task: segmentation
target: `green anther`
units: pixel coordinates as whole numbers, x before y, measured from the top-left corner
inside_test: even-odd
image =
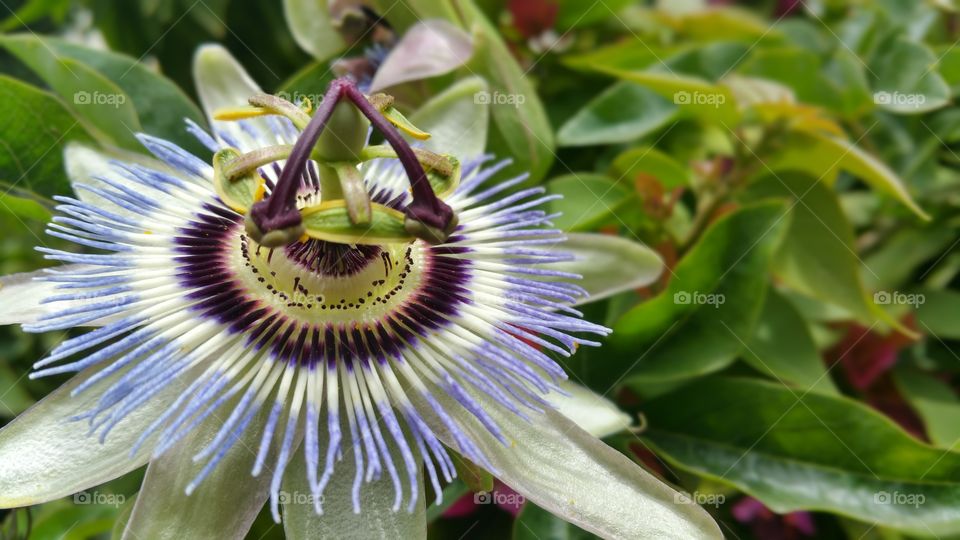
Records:
[[[349,215],[346,200],[334,200],[301,210],[302,224],[308,237],[339,243],[375,245],[394,243],[410,243],[416,239],[405,228],[405,216],[401,212],[377,203],[371,203],[371,220],[365,224],[355,224]]]
[[[214,170],[214,187],[221,200],[231,208],[240,213],[245,213],[259,200],[264,196],[265,182],[255,169],[230,177],[226,172],[241,155],[237,149],[231,148],[224,148],[215,153],[212,162]]]
[[[256,94],[248,99],[248,103],[254,107],[258,107],[272,111],[276,114],[287,117],[300,130],[304,130],[310,120],[310,115],[300,107],[288,101],[277,96],[266,94]]]
[[[452,233],[454,232],[458,224],[458,218],[454,215],[446,230],[441,230],[409,217],[405,217],[404,228],[408,234],[421,239],[433,245],[444,244]]]
[[[223,174],[230,180],[235,180],[241,176],[255,170],[264,165],[275,162],[287,159],[293,147],[292,145],[278,145],[259,148],[239,156],[225,165],[223,169]]]

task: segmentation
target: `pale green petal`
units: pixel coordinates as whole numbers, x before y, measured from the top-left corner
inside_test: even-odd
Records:
[[[327,60],[346,47],[346,43],[333,26],[327,0],[284,0],[283,5],[285,16],[292,35],[299,46],[320,61]]]
[[[449,22],[437,18],[418,22],[407,31],[378,69],[371,84],[371,91],[376,92],[404,82],[428,78],[448,73],[466,63],[473,55],[473,45],[471,37],[462,29]]]
[[[36,281],[32,278],[47,275],[44,271],[27,272],[0,277],[0,306],[4,306],[0,313],[0,325],[36,323],[40,317],[54,312],[54,307],[61,310],[62,302],[59,307],[49,304],[40,304],[43,299],[56,293],[54,283]],[[72,265],[68,268],[74,269],[80,267]]]
[[[395,498],[393,483],[385,472],[380,479],[363,485],[360,494],[361,510],[359,514],[353,512],[352,489],[354,478],[353,455],[349,450],[337,465],[333,478],[322,496],[323,515],[316,514],[306,475],[306,464],[301,452],[292,460],[284,478],[283,491],[283,522],[287,540],[310,540],[320,538],[379,539],[396,539],[413,540],[426,538],[426,515],[422,474],[419,478],[420,493],[413,512],[408,512],[409,484],[401,473],[405,497],[399,512],[392,512]],[[398,465],[403,467],[398,454],[392,457]]]
[[[617,433],[627,428],[631,423],[631,417],[623,412],[612,402],[587,388],[571,382],[564,382],[559,386],[570,395],[566,396],[556,393],[552,393],[547,396],[547,400],[556,407],[558,411],[591,435],[600,438]]]
[[[410,121],[419,128],[431,134],[431,138],[423,142],[425,148],[439,153],[453,155],[462,161],[480,156],[485,150],[489,125],[490,107],[488,100],[477,98],[489,92],[487,83],[481,77],[470,77],[459,82],[431,99],[410,116]]]
[[[218,139],[221,131],[228,133],[240,146],[240,150],[246,152],[272,144],[278,144],[277,137],[264,118],[252,118],[244,121],[258,137],[253,138],[234,121],[220,121],[212,119],[214,114],[218,109],[247,106],[249,97],[262,92],[260,88],[235,58],[223,47],[215,44],[200,46],[193,59],[193,73],[201,105]]]
[[[579,303],[590,302],[607,298],[616,294],[647,286],[654,282],[664,270],[663,261],[657,253],[645,245],[620,237],[612,235],[585,233],[569,233],[566,241],[553,247],[558,251],[571,253],[577,258],[572,261],[548,265],[550,269],[567,271],[581,275],[584,278],[576,283],[589,291],[590,296]]]
[[[0,430],[0,508],[19,507],[42,503],[69,495],[109,481],[146,464],[153,445],[149,440],[135,457],[129,453],[144,430],[189,383],[188,374],[180,377],[117,425],[102,445],[97,435],[88,436],[89,427],[86,421],[70,421],[69,418],[92,409],[103,391],[113,383],[119,375],[102,380],[74,398],[69,393],[99,368],[92,368],[67,382]]]
[[[527,422],[482,395],[474,395],[512,443],[508,446],[502,445],[470,414],[449,397],[437,391],[438,397],[448,413],[459,422],[484,452],[496,469],[496,476],[530,501],[562,518],[604,538],[630,539],[634,538],[721,539],[722,535],[718,526],[705,510],[693,504],[629,459],[581,429],[560,413],[551,410]],[[421,402],[417,407],[446,444],[457,447],[443,425]]]
[[[266,421],[267,413],[260,413],[251,423],[237,442],[226,454],[216,467],[189,496],[185,492],[187,487],[207,462],[193,463],[192,458],[212,441],[222,425],[222,421],[213,417],[196,428],[186,439],[151,462],[123,537],[130,540],[176,540],[196,538],[243,539],[267,499],[271,477],[268,471],[255,478],[251,475],[259,443]]]

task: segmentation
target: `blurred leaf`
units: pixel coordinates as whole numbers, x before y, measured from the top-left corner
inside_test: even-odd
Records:
[[[143,148],[133,135],[141,130],[139,120],[131,99],[123,90],[95,70],[72,59],[58,56],[52,49],[36,36],[21,36],[0,37],[0,44],[26,64],[50,87],[102,143],[117,145],[134,151]]]
[[[792,89],[799,101],[824,107],[835,110],[840,110],[840,88],[824,76],[820,59],[814,52],[795,48],[761,49],[752,54],[750,60],[746,62],[743,68],[744,73],[778,82]]]
[[[35,400],[27,391],[23,383],[26,378],[26,373],[18,376],[9,365],[0,364],[0,418],[8,420],[20,414],[33,404]]]
[[[74,140],[92,142],[92,138],[61,102],[52,95],[8,77],[0,76],[0,116],[2,120],[2,131],[6,134],[4,144],[0,149],[0,184],[20,192],[35,192],[47,197],[70,193],[70,186],[63,169],[62,151],[67,142]]]
[[[958,317],[958,307],[960,307],[960,292],[949,290],[936,291],[925,289],[921,291],[924,297],[924,302],[918,306],[916,314],[919,331],[930,334],[941,340],[960,340],[960,317]]]
[[[946,82],[936,70],[937,58],[931,50],[922,44],[897,38],[879,52],[877,60],[871,63],[871,70],[875,76],[873,83],[875,101],[883,109],[902,114],[918,114],[936,109],[946,105],[950,97],[950,89]]]
[[[586,71],[597,71],[607,73],[623,71],[643,70],[655,64],[659,64],[662,58],[669,56],[667,51],[656,47],[641,40],[628,39],[614,44],[592,50],[585,53],[564,57],[564,63],[574,69]]]
[[[562,199],[549,201],[549,213],[559,212],[563,214],[552,220],[557,228],[570,231],[587,231],[612,221],[618,210],[632,200],[633,191],[626,182],[616,182],[606,176],[593,173],[576,173],[558,177],[546,183],[547,193],[563,195]]]
[[[767,283],[766,275],[773,255],[787,228],[783,204],[769,202],[745,207],[716,221],[673,270],[668,288],[657,296],[635,307],[618,320],[608,343],[613,358],[605,359],[603,368],[612,382],[622,375],[628,380],[667,381],[703,375],[725,367],[738,355],[751,335],[763,304]]]
[[[0,22],[0,32],[9,32],[43,19],[48,17],[59,23],[64,19],[69,12],[72,4],[72,0],[27,0],[8,16]]]
[[[495,154],[511,157],[515,162],[507,170],[514,175],[529,171],[531,183],[541,182],[554,159],[554,144],[553,132],[539,97],[529,78],[516,62],[494,26],[487,21],[481,10],[470,0],[457,1],[465,27],[474,35],[474,58],[467,65],[468,70],[484,77],[490,86],[493,122],[496,127],[487,148]],[[507,103],[500,103],[497,99],[505,99]]]
[[[672,73],[701,77],[710,81],[716,81],[723,78],[729,74],[742,62],[746,59],[751,51],[750,47],[743,43],[721,41],[691,48],[686,48],[680,52],[670,56],[656,66],[656,70]]]
[[[684,186],[690,183],[690,171],[670,156],[652,147],[638,147],[624,151],[615,158],[611,166],[611,174],[616,177],[631,182],[637,179],[638,175],[647,175],[654,178],[667,189]]]
[[[895,288],[908,284],[912,275],[922,263],[938,258],[956,239],[956,230],[938,224],[919,228],[905,228],[892,234],[883,244],[869,254],[864,260],[865,267],[869,270],[862,275],[868,288],[873,290]]]
[[[45,223],[52,217],[52,213],[50,209],[42,204],[37,199],[17,197],[7,194],[0,194],[0,213],[6,213],[22,219],[31,220]]]
[[[828,511],[926,536],[955,534],[960,528],[960,508],[955,504],[960,492],[960,454],[934,449],[912,438],[888,419],[855,400],[814,393],[803,394],[778,384],[746,379],[709,378],[647,403],[643,408],[650,425],[643,437],[674,466],[742,489],[779,514],[805,509]]]
[[[476,97],[479,93],[488,92],[488,85],[481,77],[471,77],[460,81],[433,97],[410,116],[410,121],[418,127],[430,133],[431,138],[423,142],[423,147],[436,152],[454,155],[464,162],[478,157],[483,153],[486,146],[490,119],[490,105],[486,103],[478,103]]]
[[[809,131],[790,133],[782,144],[783,151],[767,160],[768,169],[775,172],[785,169],[800,169],[831,183],[837,170],[842,170],[862,180],[877,191],[893,197],[905,205],[919,217],[923,219],[929,219],[928,215],[913,199],[903,182],[887,164],[848,141],[826,133]]]
[[[135,108],[144,132],[175,142],[191,152],[202,155],[208,151],[193,136],[186,132],[184,121],[187,117],[203,127],[205,121],[199,109],[182,90],[171,81],[134,58],[121,54],[89,48],[63,40],[45,37],[42,42],[31,36],[18,35],[3,38],[10,41],[18,40],[28,43],[35,40],[58,56],[75,60],[97,71],[123,90]]]
[[[590,101],[558,130],[557,141],[560,146],[582,146],[628,142],[638,139],[662,127],[671,121],[676,111],[677,107],[659,95],[641,86],[626,82],[618,82]]]
[[[947,449],[953,449],[960,440],[960,423],[956,422],[960,414],[960,403],[953,389],[946,383],[928,374],[910,368],[900,368],[895,371],[894,376],[898,388],[907,401],[922,419],[928,436],[934,445]]]
[[[312,99],[316,97],[321,98],[323,93],[331,81],[335,79],[336,75],[326,62],[312,62],[298,71],[288,79],[282,82],[276,89],[276,93],[281,94],[285,92],[289,96],[281,96],[293,102],[298,94],[309,96],[314,103],[319,103],[319,99]]]
[[[743,359],[758,370],[781,382],[797,386],[803,392],[810,390],[833,394],[838,393],[827,372],[824,362],[817,349],[807,323],[791,302],[775,290],[770,290],[753,334],[744,350]]]
[[[675,29],[689,39],[699,41],[737,40],[746,41],[752,45],[766,39],[779,38],[779,32],[775,27],[771,28],[767,22],[748,11],[740,8],[723,6],[697,10],[688,12],[668,20]]]
[[[615,16],[619,12],[631,4],[631,0],[607,0],[600,2],[593,0],[555,0],[558,7],[557,17],[555,25],[558,30],[567,30],[573,28],[583,27],[601,22]]]
[[[555,516],[532,503],[526,503],[514,522],[512,540],[589,540],[597,537]]]
[[[319,61],[324,61],[346,48],[346,44],[338,31],[333,25],[327,0],[283,0],[283,9],[288,26],[297,44]]]
[[[854,248],[853,231],[842,211],[835,193],[815,178],[806,174],[788,171],[781,174],[769,175],[754,184],[748,192],[749,200],[783,197],[791,203],[790,209],[793,219],[785,240],[776,254],[774,270],[778,277],[794,289],[824,301],[840,306],[867,325],[880,321],[899,328],[899,324],[869,299],[860,276],[862,263]]]

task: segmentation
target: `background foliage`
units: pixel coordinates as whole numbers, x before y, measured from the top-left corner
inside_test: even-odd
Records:
[[[668,268],[654,286],[586,306],[587,316],[616,330],[602,348],[581,351],[567,366],[572,376],[638,417],[636,428],[607,441],[708,507],[731,538],[883,538],[960,536],[960,402],[957,397],[960,368],[960,252],[955,250],[960,224],[960,112],[952,104],[960,85],[960,16],[950,0],[656,2],[571,0],[383,1],[369,3],[401,34],[420,18],[443,17],[469,31],[475,50],[469,62],[448,73],[402,84],[391,91],[408,112],[466,77],[481,76],[493,96],[488,147],[565,199],[554,204],[566,214],[556,223],[569,231],[602,231],[638,240],[658,250]],[[316,32],[318,2],[233,0],[28,0],[3,3],[0,43],[0,273],[31,270],[46,264],[32,246],[58,244],[41,232],[58,195],[70,192],[60,152],[70,140],[141,152],[132,132],[144,131],[204,152],[182,129],[182,117],[202,122],[191,73],[192,52],[202,43],[220,41],[268,91],[319,94],[329,79],[332,59],[362,55],[366,42],[349,46],[337,35]],[[431,534],[437,538],[580,538],[589,536],[533,506],[477,504],[460,482],[448,487],[452,509],[431,508]],[[0,538],[106,538],[131,505],[141,472],[102,487],[116,505],[66,500],[0,515]],[[0,424],[18,414],[61,381],[25,379],[32,363],[64,336],[32,335],[0,327]],[[116,107],[88,109],[75,95],[92,89],[124,99]],[[250,538],[282,538],[282,529],[261,515]]]

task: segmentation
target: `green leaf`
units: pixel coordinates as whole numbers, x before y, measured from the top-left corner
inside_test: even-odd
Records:
[[[814,52],[795,48],[776,48],[772,49],[762,49],[755,52],[743,67],[743,73],[772,80],[781,83],[793,90],[798,100],[809,104],[813,104],[836,110],[840,108],[839,97],[839,88],[824,76],[820,59]]]
[[[132,150],[143,149],[134,136],[141,128],[137,114],[130,98],[122,89],[95,70],[75,60],[59,56],[44,42],[33,36],[15,36],[11,37],[0,37],[0,44],[29,67],[55,92],[102,143],[116,145]]]
[[[630,201],[635,199],[631,190],[626,182],[616,182],[606,176],[594,173],[576,173],[557,177],[547,183],[547,193],[563,195],[563,199],[549,201],[549,213],[559,212],[563,214],[552,220],[555,226],[561,229],[571,231],[587,231],[616,220],[615,213]]]
[[[284,14],[291,32],[298,45],[319,61],[327,60],[348,46],[332,23],[328,2],[321,0],[283,0],[283,6]]]
[[[471,77],[462,80],[432,98],[410,116],[410,121],[419,128],[430,133],[431,138],[423,143],[424,148],[442,154],[450,154],[458,157],[461,162],[481,155],[486,147],[489,126],[490,108],[489,103],[478,102],[475,96],[488,91],[489,87],[481,77]]]
[[[767,273],[775,250],[779,245],[788,225],[783,204],[769,202],[745,207],[716,221],[674,269],[667,290],[650,300],[635,307],[618,320],[608,344],[613,357],[604,362],[607,382],[612,383],[622,377],[629,381],[663,382],[705,374],[725,367],[738,355],[751,335],[761,309],[767,285]]]
[[[184,120],[188,118],[203,126],[204,120],[201,111],[177,85],[139,60],[125,55],[86,47],[57,38],[44,38],[43,43],[59,56],[73,59],[97,71],[122,89],[130,99],[137,112],[143,132],[169,140],[198,155],[205,155],[207,149],[185,130]],[[31,39],[25,36],[21,39]]]
[[[876,60],[871,63],[871,72],[875,75],[873,85],[875,102],[883,109],[900,114],[920,114],[945,106],[950,98],[950,86],[936,70],[937,57],[928,47],[920,43],[901,38],[893,41],[879,51]]]
[[[956,231],[937,223],[929,226],[914,228],[904,228],[894,233],[881,245],[864,258],[864,264],[868,270],[863,275],[868,288],[874,290],[882,289],[887,290],[895,289],[910,283],[913,273],[925,262],[935,260],[956,241]]]
[[[746,379],[707,378],[645,404],[644,413],[649,423],[643,437],[660,455],[678,468],[735,486],[757,498],[777,513],[810,510],[831,512],[925,536],[954,534],[960,530],[960,507],[955,503],[960,497],[960,454],[936,449],[915,440],[889,420],[863,404],[847,398],[794,391],[779,384]]]
[[[816,132],[792,132],[782,146],[789,149],[787,153],[769,161],[769,168],[774,171],[798,167],[826,180],[833,176],[829,174],[836,169],[842,170],[862,180],[877,191],[893,197],[902,203],[920,218],[926,220],[930,219],[929,215],[917,204],[898,175],[886,164],[849,141],[827,134]],[[806,160],[806,166],[802,163]]]
[[[681,164],[665,153],[651,147],[637,147],[624,151],[615,158],[611,166],[611,175],[632,181],[642,174],[654,177],[667,189],[684,186],[690,184],[691,174],[688,168]]]
[[[910,368],[898,368],[893,374],[898,388],[907,401],[922,419],[931,442],[939,447],[952,450],[960,440],[960,422],[956,422],[960,414],[960,401],[949,384],[928,374]]]
[[[591,0],[557,0],[557,18],[554,24],[557,29],[564,30],[583,27],[596,24],[615,16],[626,7],[631,4],[631,0],[606,0],[602,3]]]
[[[34,87],[4,76],[0,76],[0,114],[2,131],[7,134],[0,150],[0,185],[15,189],[19,192],[34,192],[47,197],[69,193],[70,187],[63,169],[62,149],[71,140],[92,142],[90,135],[63,104],[53,96]]]
[[[532,503],[526,503],[514,522],[512,536],[513,540],[589,540],[597,537],[553,515]]]
[[[960,319],[957,312],[960,305],[960,292],[949,290],[936,291],[932,290],[922,290],[924,301],[917,309],[916,315],[920,332],[931,334],[937,338],[944,340],[960,340]]]
[[[8,420],[20,414],[33,404],[34,400],[26,389],[23,383],[26,379],[26,373],[19,376],[15,374],[11,366],[0,364],[0,418]]]
[[[747,193],[748,199],[787,198],[791,203],[790,209],[793,219],[785,240],[776,254],[774,270],[778,277],[791,287],[805,294],[843,308],[867,325],[880,321],[896,327],[898,323],[870,300],[860,276],[862,264],[854,248],[853,230],[843,213],[835,192],[810,175],[794,172],[785,172],[758,180]]]
[[[543,179],[553,162],[555,144],[552,130],[542,103],[529,78],[516,62],[497,30],[485,17],[482,11],[470,0],[457,1],[465,27],[471,32],[474,42],[474,57],[466,66],[469,71],[485,78],[490,86],[490,100],[493,123],[496,128],[491,134],[488,148],[497,155],[510,156],[514,162],[503,174],[521,174],[529,171],[531,183],[537,183]]]
[[[52,213],[50,209],[35,198],[28,198],[18,197],[7,194],[0,194],[0,213],[7,213],[21,219],[36,221],[45,223],[52,217]]]
[[[656,93],[641,86],[627,82],[618,82],[590,101],[558,130],[557,141],[560,146],[583,146],[605,144],[613,144],[633,141],[653,132],[669,123],[674,117],[677,107]]]
[[[767,295],[763,310],[744,351],[743,359],[759,371],[768,375],[781,382],[794,385],[804,392],[810,390],[834,394],[838,393],[828,374],[824,362],[819,353],[808,325],[796,308],[788,300],[775,290],[771,290]]]

